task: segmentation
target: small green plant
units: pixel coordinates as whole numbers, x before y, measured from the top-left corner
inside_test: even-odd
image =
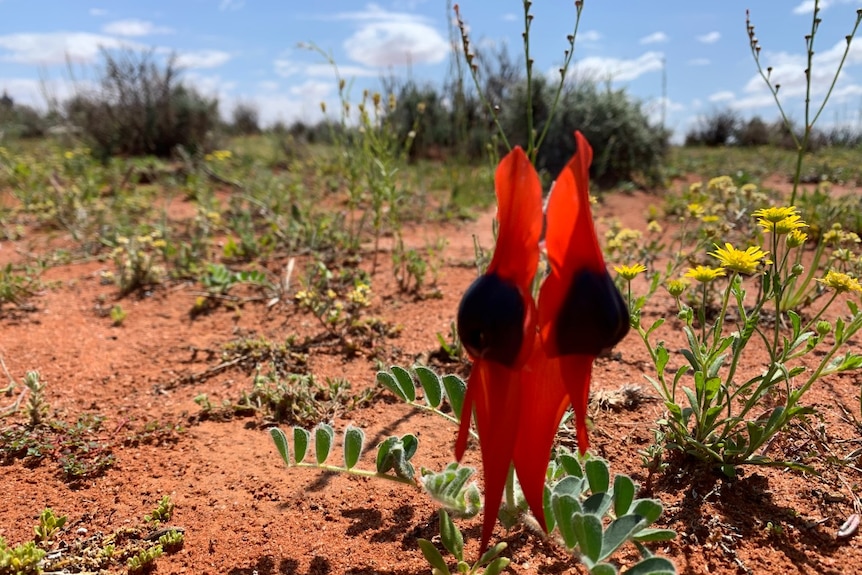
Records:
[[[36,542],[45,545],[49,545],[65,524],[67,520],[67,516],[55,516],[52,508],[46,508],[40,515],[39,520],[39,524],[34,527]]]
[[[156,525],[170,520],[174,509],[174,504],[169,496],[165,494],[159,502],[157,507],[150,513],[144,516],[145,522]]]
[[[42,571],[39,565],[42,560],[46,555],[46,551],[38,547],[35,542],[31,541],[22,544],[15,547],[9,547],[5,539],[0,536],[0,573],[7,575],[40,575]]]
[[[862,356],[848,349],[848,343],[862,328],[862,314],[854,300],[845,301],[850,314],[831,323],[820,319],[841,294],[862,292],[862,287],[854,277],[832,270],[816,280],[832,296],[805,320],[798,313],[782,308],[783,297],[805,271],[794,255],[803,245],[796,236],[806,226],[793,207],[770,207],[755,211],[753,215],[768,237],[768,253],[753,245],[741,250],[726,242],[708,254],[720,264],[716,267],[696,265],[685,274],[699,285],[697,310],[679,300],[685,285],[668,288],[676,299],[688,346],[680,351],[685,361],[681,366],[670,365],[671,355],[662,340],[653,345],[652,338],[664,322],[662,317],[645,327],[640,321],[644,298],[633,300],[629,294],[632,328],[640,335],[655,365],[656,375],[649,378],[665,403],[668,415],[659,422],[668,447],[719,466],[726,474],[733,476],[737,465],[750,464],[805,468],[797,462],[770,458],[761,449],[793,421],[814,411],[802,402],[806,393],[817,381],[830,375],[862,368]],[[749,349],[752,337],[762,342],[769,358],[759,373],[750,371]],[[718,291],[720,304],[712,320],[707,313],[710,287],[726,282]],[[754,294],[747,293],[748,275],[761,278]],[[801,359],[817,353],[813,369],[807,368]],[[731,310],[736,324],[731,332],[725,328]],[[774,319],[769,327],[763,320],[769,312]]]
[[[166,553],[171,554],[180,550],[184,544],[184,533],[180,530],[172,529],[158,538],[158,543]]]
[[[464,540],[461,532],[444,509],[438,511],[440,526],[440,539],[443,546],[457,561],[455,573],[496,575],[506,568],[510,562],[506,557],[500,557],[507,547],[506,542],[501,542],[488,549],[472,566],[464,560]],[[432,568],[433,575],[450,575],[451,572],[443,556],[434,544],[428,540],[420,538],[417,541],[424,556]]]
[[[129,575],[139,575],[152,572],[156,568],[155,561],[165,553],[161,545],[158,544],[142,550],[127,560],[127,571]]]
[[[45,384],[41,381],[39,371],[28,371],[24,378],[24,385],[29,391],[29,396],[25,407],[28,417],[28,426],[32,429],[41,425],[44,421],[50,409],[50,408],[44,397]]]
[[[38,280],[28,273],[20,274],[10,263],[0,268],[0,306],[5,303],[21,306],[25,301],[29,297],[34,293],[38,285]]]
[[[121,326],[127,317],[127,313],[124,309],[119,303],[111,307],[110,315],[113,325],[117,327]]]
[[[157,262],[163,259],[166,242],[157,230],[149,233],[128,237],[122,236],[118,237],[112,255],[116,270],[112,278],[119,288],[120,292],[123,296],[140,289],[148,288],[161,282],[165,276],[166,270],[163,264]]]

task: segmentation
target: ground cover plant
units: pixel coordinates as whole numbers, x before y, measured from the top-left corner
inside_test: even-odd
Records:
[[[252,110],[238,110],[236,135],[173,151],[169,157],[105,157],[86,136],[0,141],[0,355],[5,369],[0,390],[0,573],[80,572],[357,573],[718,573],[851,572],[862,560],[858,533],[862,476],[862,389],[859,382],[860,283],[858,149],[759,149],[757,157],[741,149],[674,148],[626,176],[620,188],[598,186],[610,169],[601,125],[575,140],[579,115],[564,87],[525,67],[510,95],[542,104],[531,128],[507,110],[495,123],[494,58],[470,39],[466,6],[455,20],[465,100],[478,107],[478,125],[462,125],[480,145],[477,157],[441,162],[415,147],[439,145],[424,129],[446,127],[450,113],[421,91],[355,94],[330,60],[343,109],[327,111],[332,120],[316,129],[255,131]],[[591,317],[576,318],[593,345],[560,386],[534,386],[558,395],[520,402],[550,424],[539,430],[518,410],[494,402],[530,382],[527,365],[550,366],[555,355],[516,312],[514,355],[532,355],[501,380],[482,320],[457,310],[470,286],[512,271],[521,285],[517,300],[545,321],[552,274],[581,274],[581,263],[560,264],[561,221],[598,248],[580,252],[599,280],[585,288],[599,309],[613,299],[617,330],[600,335]],[[534,240],[513,248],[506,201],[537,204],[557,177],[549,215],[580,213],[582,219],[549,221],[547,257]],[[573,56],[579,18],[589,18],[589,2],[571,7],[572,39],[560,38],[562,62]],[[541,26],[524,3],[525,48]],[[579,191],[578,210],[555,210],[566,189]],[[529,185],[508,186],[498,167],[528,175]],[[629,126],[662,140],[643,126],[633,103]],[[630,331],[608,351],[595,349],[596,340],[616,341],[628,325]],[[588,146],[595,151],[593,179],[584,176]],[[627,106],[624,93],[610,93],[609,109]],[[558,169],[573,157],[580,170]],[[553,142],[570,137],[571,150]]]

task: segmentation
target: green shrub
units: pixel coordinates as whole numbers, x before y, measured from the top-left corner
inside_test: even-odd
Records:
[[[80,128],[98,156],[106,158],[112,155],[152,155],[168,158],[179,145],[193,153],[206,148],[207,140],[219,123],[218,99],[209,99],[182,83],[173,57],[163,64],[155,61],[152,52],[112,52],[102,50],[103,67],[100,72],[99,87],[91,92],[79,92],[65,104],[68,119]]]
[[[546,137],[536,159],[536,168],[552,173],[559,173],[574,153],[574,130],[580,130],[592,144],[594,155],[591,176],[600,186],[610,187],[620,183],[637,180],[649,185],[660,183],[660,169],[668,150],[668,132],[662,128],[651,125],[640,102],[630,96],[625,90],[599,86],[595,81],[580,78],[572,85],[566,86]],[[504,105],[501,121],[510,143],[524,145],[526,141],[526,95],[525,84],[520,84],[514,91],[509,102]],[[553,100],[555,89],[545,78],[537,77],[533,79],[533,107],[535,130],[542,132]]]

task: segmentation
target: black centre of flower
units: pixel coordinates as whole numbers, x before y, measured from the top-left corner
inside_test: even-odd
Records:
[[[486,274],[474,281],[464,294],[459,306],[457,316],[457,331],[463,345],[471,357],[491,360],[506,366],[512,366],[518,357],[523,341],[523,326],[526,312],[523,300],[516,286],[503,280],[495,274]]]
[[[586,269],[576,273],[556,320],[556,333],[558,350],[562,355],[579,354],[597,356],[604,350],[609,349],[622,340],[629,330],[629,313],[625,302],[607,272],[597,273]]]

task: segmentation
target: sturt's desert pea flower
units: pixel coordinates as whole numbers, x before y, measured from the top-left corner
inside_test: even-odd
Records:
[[[595,357],[621,340],[629,329],[629,316],[624,301],[607,272],[590,212],[588,184],[592,150],[583,135],[576,131],[576,153],[558,177],[547,204],[545,243],[550,272],[541,284],[537,306],[531,290],[538,267],[543,220],[541,182],[526,153],[518,146],[502,159],[495,175],[498,233],[494,254],[487,271],[466,290],[458,310],[458,333],[473,363],[464,403],[455,454],[460,461],[466,449],[471,414],[475,408],[485,486],[485,504],[481,548],[486,549],[498,514],[510,467],[513,463],[524,494],[536,519],[545,528],[543,501],[545,478],[556,430],[569,404],[574,408],[579,450],[582,454],[588,449],[586,414],[592,365]]]

